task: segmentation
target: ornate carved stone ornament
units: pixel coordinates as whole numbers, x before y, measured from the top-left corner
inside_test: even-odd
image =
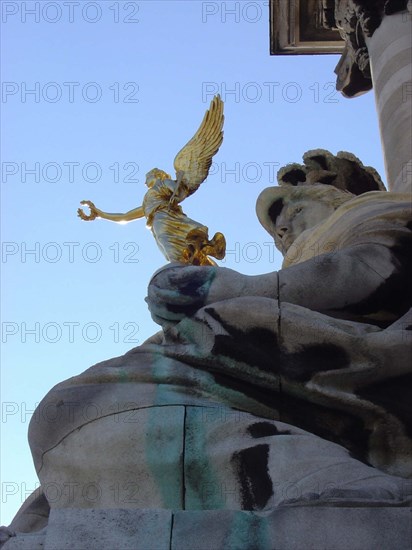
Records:
[[[306,1],[300,0],[270,0],[271,42],[271,54],[300,54],[343,53],[336,69],[338,90],[348,97],[356,97],[372,88],[367,41],[380,25],[383,17],[408,9],[408,0],[310,0]]]
[[[337,77],[337,89],[350,98],[361,94],[372,88],[372,81],[367,43],[367,39],[371,37],[380,25],[385,15],[391,15],[407,9],[408,0],[322,0],[328,12],[329,17],[326,23],[333,28],[338,28],[341,35],[345,42],[345,47],[342,57],[335,70]],[[331,15],[331,4],[335,4],[334,15],[332,19]]]

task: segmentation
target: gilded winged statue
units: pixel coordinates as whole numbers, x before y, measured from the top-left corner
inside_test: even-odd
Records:
[[[100,218],[120,223],[126,223],[133,220],[145,217],[147,226],[151,230],[160,249],[168,261],[196,265],[216,265],[209,255],[221,260],[224,256],[226,247],[224,235],[218,232],[209,241],[208,228],[184,214],[179,203],[195,192],[207,177],[214,156],[217,152],[223,140],[223,102],[218,94],[213,99],[197,132],[175,157],[174,164],[176,179],[172,180],[170,175],[156,167],[147,173],[145,183],[148,188],[141,206],[122,214],[107,213],[99,209],[90,201],[81,201],[81,205],[87,205],[90,209],[89,216],[79,207],[78,214],[82,220],[89,221]]]

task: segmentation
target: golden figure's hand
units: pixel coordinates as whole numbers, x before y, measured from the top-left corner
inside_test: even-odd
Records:
[[[88,206],[90,209],[90,214],[88,215],[84,213],[83,209],[79,208],[77,211],[78,215],[82,220],[87,221],[91,221],[95,219],[100,216],[99,215],[100,211],[95,206],[93,202],[87,200],[83,200],[80,204]]]

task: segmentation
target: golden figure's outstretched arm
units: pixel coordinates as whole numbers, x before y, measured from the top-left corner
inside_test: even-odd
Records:
[[[83,209],[79,208],[78,211],[78,215],[82,220],[87,221],[91,221],[97,218],[101,218],[106,219],[110,221],[121,223],[125,223],[144,217],[144,212],[141,206],[131,210],[125,213],[108,213],[103,211],[99,209],[90,201],[81,201],[81,205],[87,205],[90,209],[90,216],[84,213]]]

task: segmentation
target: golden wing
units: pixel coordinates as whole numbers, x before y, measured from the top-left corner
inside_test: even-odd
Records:
[[[224,119],[223,110],[223,102],[218,94],[216,95],[211,102],[209,110],[205,114],[201,124],[195,135],[180,151],[176,156],[174,162],[174,167],[179,177],[180,171],[182,181],[188,189],[188,196],[195,192],[200,185],[207,177],[212,161],[213,156],[216,154],[223,140],[223,131],[222,131]]]

